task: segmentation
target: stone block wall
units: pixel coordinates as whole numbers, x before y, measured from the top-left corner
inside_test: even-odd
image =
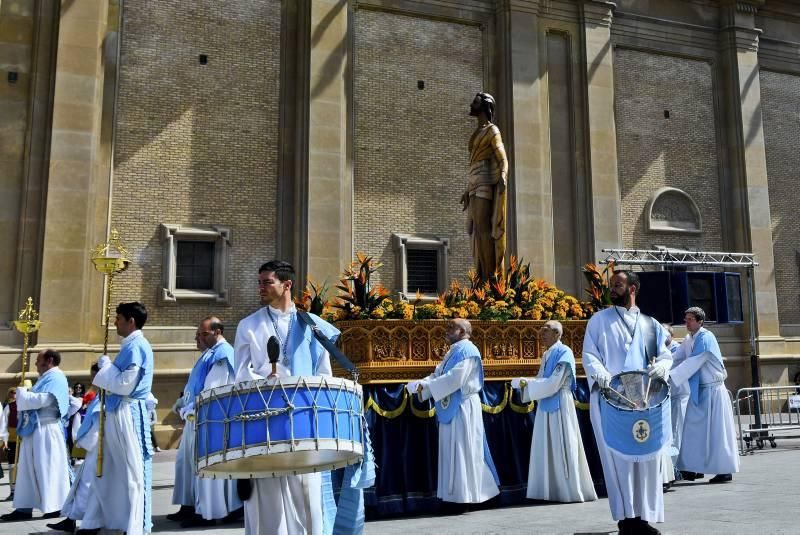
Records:
[[[766,157],[769,186],[769,194],[779,318],[781,324],[800,324],[800,246],[800,220],[797,216],[798,199],[797,190],[800,179],[800,99],[800,76],[764,70],[760,70],[760,76]]]
[[[0,272],[6,276],[6,283],[0,286],[0,323],[16,318],[13,277],[17,270],[17,252],[20,214],[20,196],[24,180],[26,152],[26,136],[29,124],[29,112],[31,93],[33,43],[34,31],[34,1],[11,0],[0,3],[0,248],[5,252],[0,257]],[[16,80],[12,82],[9,78],[9,73],[15,73]]]
[[[645,248],[661,245],[698,250],[722,250],[723,241],[720,220],[720,188],[714,108],[713,68],[709,62],[644,52],[615,47],[614,56],[615,105],[624,247]],[[662,187],[677,187],[692,197],[702,216],[702,234],[696,235],[648,231],[646,210],[651,197]]]
[[[119,277],[115,301],[139,299],[150,308],[150,325],[193,325],[207,313],[215,313],[231,325],[258,306],[257,267],[275,254],[279,103],[281,0],[243,0],[225,1],[132,0],[124,2],[111,221],[135,256],[131,270]],[[196,226],[222,225],[231,229],[231,245],[227,276],[229,303],[199,302],[161,303],[162,273],[162,223]],[[208,56],[207,66],[199,64],[200,53]]]
[[[477,26],[363,9],[355,11],[354,105],[355,109],[354,147],[354,249],[374,256],[385,265],[374,278],[391,290],[396,290],[394,252],[391,242],[391,233],[431,234],[450,239],[448,279],[464,278],[472,263],[469,241],[465,231],[465,218],[458,200],[465,189],[469,155],[467,145],[476,121],[468,115],[470,102],[477,92],[484,90],[482,32]],[[418,89],[418,81],[424,82],[424,89]]]

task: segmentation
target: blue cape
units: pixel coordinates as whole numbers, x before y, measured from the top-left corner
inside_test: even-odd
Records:
[[[32,393],[48,393],[53,395],[57,402],[60,415],[62,419],[67,416],[69,408],[69,395],[68,384],[65,374],[58,369],[52,369],[40,377],[31,390]],[[20,411],[19,423],[17,429],[18,436],[25,437],[31,435],[38,424],[38,410],[27,410],[25,411]]]
[[[209,349],[204,352],[195,364],[190,374],[186,387],[186,391],[190,393],[193,399],[202,392],[208,374],[216,363],[223,360],[227,361],[228,366],[230,373],[234,373],[234,348],[226,341],[221,341]]]
[[[576,367],[574,355],[571,349],[559,341],[551,347],[542,376],[545,378],[551,377],[557,366],[560,362],[566,365],[572,370],[571,390],[574,392],[577,386],[576,378]],[[556,392],[555,394],[539,401],[539,407],[546,412],[554,412],[560,409],[560,392]]]

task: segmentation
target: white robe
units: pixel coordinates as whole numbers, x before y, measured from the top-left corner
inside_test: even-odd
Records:
[[[534,423],[529,466],[527,498],[558,502],[576,502],[595,501],[597,497],[585,454],[574,404],[574,400],[571,388],[572,372],[568,366],[559,363],[549,378],[541,378],[549,351],[545,353],[537,378],[529,379],[523,393],[523,401],[539,400],[558,394],[559,398],[559,410],[547,413],[538,406]]]
[[[195,422],[187,420],[184,435],[191,434],[191,448],[188,452],[195,490],[195,499],[192,504],[195,508],[195,512],[207,520],[223,518],[243,505],[237,494],[235,480],[203,478],[197,476],[194,461]],[[234,381],[233,373],[229,371],[227,360],[222,360],[215,363],[209,372],[204,383],[204,390],[230,384]],[[188,418],[189,414],[194,414],[194,399],[181,410],[182,418]]]
[[[711,474],[731,474],[739,471],[739,455],[731,401],[724,384],[727,374],[724,366],[709,351],[685,360],[671,372],[671,379],[677,384],[688,385],[688,380],[696,373],[700,373],[700,403],[696,404],[690,400],[686,410],[681,448],[677,463],[680,470]],[[691,354],[691,344],[688,349]]]
[[[612,518],[616,520],[639,517],[648,522],[664,522],[664,514],[662,478],[663,471],[663,456],[644,462],[631,462],[622,458],[606,447],[602,429],[599,388],[595,386],[593,376],[607,374],[613,376],[623,371],[626,355],[631,342],[630,332],[640,311],[635,306],[629,311],[622,307],[613,306],[593,314],[588,323],[583,348],[583,364],[591,388],[590,405],[590,415],[603,470]],[[659,350],[657,362],[672,361],[669,350],[664,344]],[[618,312],[622,315],[626,324],[620,319]]]
[[[184,426],[176,456],[174,483],[172,498],[172,503],[176,505],[195,507],[198,478],[196,476],[196,471],[194,461],[195,439],[195,422],[191,419],[184,420]]]
[[[253,479],[254,486],[251,498],[244,502],[246,535],[320,535],[323,530],[323,517],[321,491],[321,476],[318,472],[296,476]],[[276,333],[264,307],[240,321],[235,338],[235,361],[237,366],[236,383],[266,378],[272,371],[266,353],[266,341]],[[278,339],[287,340],[291,312],[295,311],[293,305],[287,314],[270,307],[278,328]],[[326,351],[318,366],[318,375],[332,376],[329,356]],[[291,377],[291,371],[280,359],[277,365],[277,372],[280,377]]]
[[[116,411],[106,413],[103,444],[104,456],[102,477],[96,478],[90,489],[87,512],[81,524],[82,529],[101,529],[125,531],[129,535],[141,535],[144,531],[144,509],[146,492],[145,477],[145,465],[138,432],[135,428],[130,403],[122,401]],[[138,383],[140,367],[133,365],[121,372],[112,364],[106,366],[97,373],[93,382],[97,387],[122,396],[127,396],[133,391]]]
[[[443,374],[445,359],[436,367],[433,374],[420,381],[423,387],[422,398],[440,400],[460,389],[462,396],[460,410],[449,423],[439,423],[438,474],[437,496],[444,501],[459,503],[481,503],[499,494],[499,489],[484,459],[484,437],[485,433],[480,399],[478,394],[483,387],[479,373],[479,363],[474,357],[462,360]]]
[[[97,418],[90,429],[81,439],[76,441],[76,446],[86,450],[86,458],[77,471],[68,495],[61,509],[61,515],[74,520],[80,520],[84,519],[87,509],[91,487],[96,477],[97,446],[99,435],[99,418]]]
[[[39,423],[32,434],[21,439],[13,504],[15,509],[34,508],[46,513],[59,511],[69,491],[70,485],[67,450],[63,425],[55,397],[49,393],[36,393],[20,388],[17,392],[17,411],[38,410]],[[54,368],[45,373],[53,373]]]

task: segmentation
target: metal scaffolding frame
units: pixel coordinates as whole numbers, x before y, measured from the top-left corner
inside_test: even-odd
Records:
[[[615,266],[656,266],[664,268],[677,267],[702,267],[739,268],[744,270],[747,278],[749,337],[751,353],[750,357],[752,380],[752,387],[760,387],[759,355],[757,325],[755,318],[754,270],[758,264],[753,253],[712,252],[696,251],[688,251],[672,249],[656,249],[652,250],[638,249],[601,249],[608,256],[599,263],[606,264],[613,262]],[[761,426],[760,404],[756,403],[755,421],[757,426]]]

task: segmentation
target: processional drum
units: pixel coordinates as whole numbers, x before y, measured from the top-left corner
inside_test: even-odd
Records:
[[[363,456],[362,438],[365,434],[361,385],[343,378],[314,376],[265,379],[218,387],[201,392],[196,402],[195,459],[197,470],[202,477],[239,479],[273,477],[331,470],[360,462]]]
[[[672,439],[671,420],[670,390],[667,382],[661,378],[651,377],[644,370],[619,373],[610,380],[610,388],[601,391],[600,409],[602,416],[602,429],[606,445],[617,453],[633,461],[644,461],[654,457],[670,444]]]

